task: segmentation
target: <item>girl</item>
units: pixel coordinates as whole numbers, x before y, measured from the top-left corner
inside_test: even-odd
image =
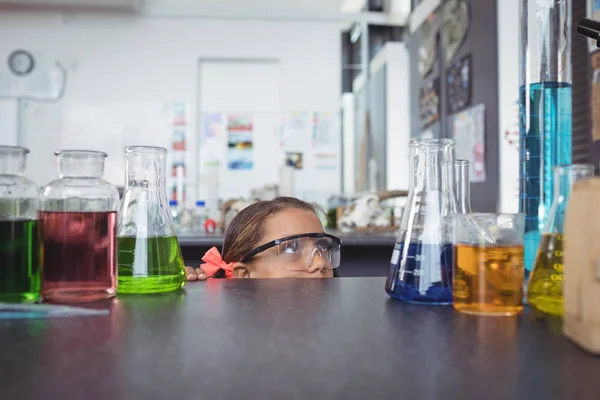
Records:
[[[189,281],[204,280],[208,277],[251,278],[328,278],[334,276],[333,269],[339,267],[341,241],[337,237],[324,233],[323,227],[318,216],[316,207],[303,201],[289,197],[280,197],[270,201],[263,201],[250,205],[237,214],[230,224],[225,233],[222,256],[214,246],[203,258],[204,264],[199,268],[186,267],[186,276]]]

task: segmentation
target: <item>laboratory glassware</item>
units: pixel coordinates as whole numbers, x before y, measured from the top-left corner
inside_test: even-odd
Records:
[[[574,164],[554,167],[554,199],[547,224],[544,229],[537,254],[533,270],[528,283],[527,300],[530,305],[540,311],[554,315],[562,315],[564,310],[563,283],[564,279],[563,260],[563,239],[565,214],[574,183],[579,180],[594,177],[594,167],[590,164]]]
[[[572,115],[571,94],[572,90],[571,53],[571,0],[521,0],[520,5],[520,136],[520,212],[525,214],[525,259],[526,275],[532,270],[542,231],[548,219],[553,197],[553,175],[552,168],[557,165],[570,164],[572,159]]]
[[[38,230],[39,187],[24,176],[28,149],[14,146],[0,146],[0,302],[34,302],[39,299],[40,291],[40,246]]]
[[[118,244],[119,248],[118,271],[119,293],[134,294],[168,292],[177,290],[185,284],[184,266],[166,191],[165,181],[166,157],[167,150],[159,147],[133,146],[125,148],[126,160],[126,185],[118,224]]]
[[[519,314],[523,308],[524,270],[523,254],[524,256],[523,238],[524,214],[494,214],[472,213],[470,214],[457,214],[453,219],[453,236],[455,261],[453,268],[453,306],[456,310],[470,314],[489,315],[494,316]]]
[[[192,225],[192,231],[198,233],[202,233],[206,232],[205,223],[207,219],[206,205],[205,201],[199,200],[196,203],[196,207],[193,214]]]
[[[467,160],[455,160],[453,164],[454,172],[454,182],[455,192],[457,199],[458,211],[462,213],[471,213],[470,194],[470,181],[469,170],[471,163]]]
[[[408,198],[399,229],[399,234],[392,254],[390,270],[386,281],[385,290],[392,298],[411,303],[438,304],[450,304],[452,300],[451,284],[452,252],[451,222],[447,219],[458,211],[453,182],[453,157],[454,141],[450,139],[416,139],[409,142],[410,158],[409,162],[410,184]]]
[[[40,219],[42,247],[42,298],[50,301],[64,303],[93,301],[113,297],[116,292],[117,245],[116,241],[117,213],[119,202],[118,189],[102,178],[107,154],[99,151],[83,150],[63,150],[55,152],[57,159],[59,178],[46,185],[42,190]]]

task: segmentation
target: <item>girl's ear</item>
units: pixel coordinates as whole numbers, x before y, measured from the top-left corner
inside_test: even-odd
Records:
[[[233,274],[234,278],[249,278],[250,276],[250,272],[248,266],[244,263],[238,262],[233,265],[232,270],[233,268]]]

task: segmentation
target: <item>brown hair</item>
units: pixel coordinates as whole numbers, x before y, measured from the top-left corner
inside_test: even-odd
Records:
[[[233,219],[226,230],[222,252],[223,260],[228,263],[240,261],[242,257],[258,246],[261,239],[264,235],[265,231],[265,223],[268,218],[286,209],[292,208],[309,211],[318,215],[319,207],[292,197],[278,197],[273,200],[254,203],[240,211]]]

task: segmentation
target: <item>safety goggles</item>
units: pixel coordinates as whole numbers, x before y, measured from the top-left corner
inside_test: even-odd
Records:
[[[241,258],[240,262],[246,262],[261,253],[265,253],[265,261],[269,262],[269,266],[276,269],[304,271],[311,267],[317,255],[326,263],[325,268],[332,269],[339,267],[341,259],[341,240],[333,235],[322,233],[309,233],[286,237],[269,242],[254,249]]]

